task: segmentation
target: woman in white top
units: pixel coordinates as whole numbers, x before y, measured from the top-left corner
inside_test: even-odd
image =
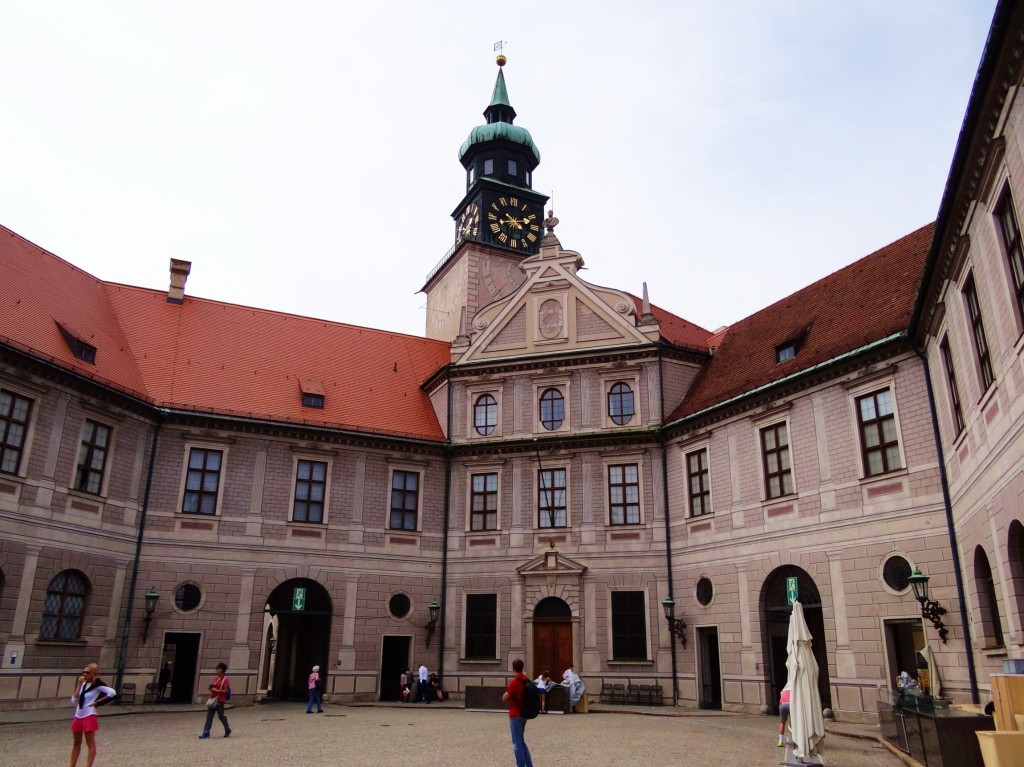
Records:
[[[549,671],[544,670],[535,681],[535,685],[539,693],[540,705],[540,713],[546,714],[546,694],[549,689],[554,686],[554,682],[551,680]]]
[[[97,752],[95,734],[98,730],[98,718],[95,706],[101,705],[116,697],[116,691],[106,685],[99,678],[99,666],[95,663],[90,663],[84,668],[70,700],[75,707],[75,713],[71,725],[73,737],[73,746],[70,759],[70,767],[76,767],[84,735],[88,750],[87,767],[93,767]]]

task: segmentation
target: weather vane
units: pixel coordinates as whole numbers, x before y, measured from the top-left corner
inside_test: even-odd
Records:
[[[499,53],[496,58],[497,63],[499,67],[504,66],[507,60],[503,52],[503,46],[508,43],[505,41],[500,41],[500,40],[493,45],[493,50]]]

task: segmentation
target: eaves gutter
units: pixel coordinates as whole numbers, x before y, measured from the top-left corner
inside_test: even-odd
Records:
[[[908,338],[908,332],[904,330],[890,335],[884,338],[849,351],[835,357],[750,390],[665,424],[664,429],[668,429],[699,418],[710,413],[789,382],[794,381],[850,359],[864,353]]]

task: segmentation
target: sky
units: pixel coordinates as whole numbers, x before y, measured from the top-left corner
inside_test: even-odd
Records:
[[[494,42],[503,41],[509,99],[542,153],[533,188],[552,196],[561,245],[583,255],[586,281],[639,294],[646,281],[652,302],[709,330],[733,323],[935,219],[996,0],[787,0],[584,2],[313,2],[104,0],[100,3],[6,0],[0,30],[0,224],[102,280],[167,290],[171,257],[193,262],[185,294],[415,335],[424,334],[424,279],[454,243],[453,209],[465,194],[465,176],[456,153],[489,102],[496,77]]]

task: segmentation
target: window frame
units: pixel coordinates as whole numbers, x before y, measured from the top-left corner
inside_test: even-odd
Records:
[[[326,456],[300,453],[293,456],[290,512],[289,517],[289,522],[303,525],[307,524],[326,526],[329,522],[330,489],[333,466],[332,460]],[[300,519],[296,518],[296,506],[300,501],[297,497],[300,482],[306,482],[317,484],[316,480],[300,480],[298,475],[300,463],[324,464],[323,496],[320,520]],[[302,502],[311,503],[307,500]]]
[[[959,393],[954,362],[947,332],[942,337],[938,345],[939,354],[946,374],[947,392],[951,410],[952,424],[954,428],[953,442],[965,431],[966,423],[964,419],[962,404]]]
[[[386,521],[386,530],[409,533],[421,531],[422,521],[422,498],[425,472],[420,468],[404,466],[394,466],[389,469],[387,498],[386,503],[387,514]],[[393,502],[394,493],[396,489],[394,484],[396,475],[400,473],[406,475],[417,475],[417,487],[415,491],[416,506],[413,512],[415,516],[414,526],[410,528],[405,526],[395,527],[392,523],[392,516],[395,511],[404,514],[408,514],[410,510],[403,508],[395,509]],[[406,497],[412,492],[405,487],[398,490]]]
[[[499,593],[492,591],[469,591],[464,593],[462,631],[462,660],[472,662],[493,662],[499,659],[500,615]],[[480,612],[470,614],[470,602],[479,597],[492,597],[494,601],[493,620],[493,634],[489,637],[493,644],[493,654],[470,654],[471,634],[479,633],[471,630],[480,626]],[[486,642],[487,632],[479,632]]]
[[[762,498],[764,502],[774,502],[797,494],[795,479],[795,464],[793,460],[790,422],[788,417],[757,424],[757,448],[760,459],[759,464],[762,480]],[[789,467],[776,472],[769,472],[768,459],[768,453],[781,453],[780,448],[767,449],[765,441],[765,433],[772,430],[777,436],[779,427],[785,428],[786,438],[785,446],[789,461]],[[784,477],[789,477],[791,487],[787,493],[783,482],[780,486],[780,493],[776,495],[771,494],[770,480],[775,476]]]
[[[643,505],[643,484],[642,463],[640,459],[630,461],[627,456],[620,456],[613,460],[605,463],[605,480],[607,519],[607,525],[614,527],[632,527],[644,524]],[[612,475],[612,469],[625,469],[629,467],[635,468],[636,474],[636,479],[635,483],[626,482],[623,474],[623,481],[618,483],[613,482]],[[626,499],[626,488],[635,485],[636,489],[636,504],[629,503]],[[620,504],[613,501],[613,487],[623,487],[623,500]],[[627,510],[631,506],[636,506],[636,521],[629,520]],[[615,507],[622,507],[623,515],[623,521],[615,521]]]
[[[558,466],[538,467],[534,475],[535,485],[535,504],[534,527],[539,530],[556,530],[569,528],[571,523],[569,491],[569,466]],[[545,492],[549,491],[557,493],[561,489],[564,499],[564,506],[553,506],[554,510],[563,509],[565,516],[564,524],[559,525],[553,524],[547,525],[541,524],[541,514],[545,510],[542,506],[542,473],[552,473],[561,471],[563,480],[562,486],[555,485],[550,488],[543,488]]]
[[[537,400],[538,405],[538,416],[537,420],[542,430],[546,432],[557,432],[563,429],[566,422],[566,406],[565,395],[560,386],[545,386]],[[560,406],[560,417],[557,418],[557,424],[553,414],[549,420],[553,425],[549,426],[544,414],[545,408],[545,399],[549,394],[557,395],[557,399],[551,398],[552,403],[551,408],[555,410],[555,403]]]
[[[885,381],[874,381],[870,384],[851,391],[851,396],[853,401],[854,415],[860,451],[860,478],[871,479],[907,469],[899,418],[895,383],[892,379]],[[884,416],[878,416],[878,403],[877,396],[887,391],[890,395],[892,411]],[[861,402],[870,397],[874,398],[876,417],[867,421],[862,418]],[[882,456],[882,470],[877,472],[870,471],[869,455],[877,452]],[[896,440],[885,442],[883,421],[892,421]],[[900,465],[888,467],[887,449],[895,445]],[[873,426],[878,432],[878,444],[869,447],[866,438],[867,430]]]
[[[468,474],[467,489],[468,497],[467,532],[478,533],[492,533],[501,529],[501,473],[498,468],[486,467],[471,467]],[[493,496],[494,503],[494,527],[486,527],[486,517],[492,512],[486,508],[478,512],[475,507],[475,501],[479,496],[485,500]],[[494,477],[495,486],[493,491],[486,488],[478,492],[473,484],[476,477]],[[474,527],[474,522],[478,514],[484,518],[484,525],[479,528]]]
[[[1014,313],[1016,317],[1018,336],[1024,329],[1024,247],[1015,202],[1008,183],[997,199],[993,211],[998,237],[1009,273],[1009,287],[1014,300]],[[1012,232],[1007,232],[1007,223],[1012,224]]]
[[[991,388],[995,380],[991,357],[991,348],[988,342],[976,283],[972,270],[965,279],[961,291],[964,298],[968,323],[970,325],[977,372],[982,396]]]
[[[177,514],[206,518],[216,518],[221,516],[221,512],[227,476],[228,449],[226,444],[195,441],[187,441],[184,446],[184,461],[177,510]],[[185,511],[186,494],[197,491],[188,490],[188,479],[191,468],[191,455],[193,450],[199,450],[221,453],[220,466],[218,470],[218,483],[213,511],[208,513],[200,511]],[[202,494],[210,492],[200,490],[200,508]]]
[[[71,486],[74,491],[97,497],[106,497],[110,471],[107,470],[114,446],[115,434],[115,428],[113,424],[89,415],[83,419],[78,442],[78,454]],[[97,470],[83,467],[82,453],[83,449],[87,449],[87,464],[93,453],[93,447],[95,443],[86,441],[86,433],[90,424],[107,430],[108,434],[106,446],[99,446],[104,452],[102,467],[98,470],[99,478],[98,488],[94,491],[82,486],[81,475],[83,471],[95,474]]]
[[[683,465],[686,481],[687,517],[692,519],[709,515],[713,513],[711,494],[710,471],[710,451],[708,443],[697,446],[691,446],[683,451]],[[691,469],[690,457],[702,454],[704,457],[704,465],[702,471],[695,474]],[[699,494],[695,494],[693,488],[693,476],[703,476],[702,489]],[[700,498],[705,510],[696,513],[694,500]]]
[[[504,416],[503,403],[503,386],[492,383],[487,384],[466,386],[465,412],[467,421],[465,432],[468,440],[489,440],[499,438],[503,435],[503,420]],[[493,429],[486,434],[481,434],[476,427],[476,417],[477,403],[484,395],[490,395],[496,403],[495,422]]]
[[[38,638],[43,641],[81,641],[82,632],[89,603],[89,597],[92,591],[91,584],[87,576],[79,570],[72,568],[67,568],[55,574],[47,583],[46,592],[40,618]],[[75,636],[64,636],[60,629],[62,622],[66,619],[65,608],[68,596],[81,598],[81,609],[76,617]],[[67,578],[73,575],[79,579],[82,586],[82,593],[69,593],[67,586]],[[57,613],[47,612],[51,594],[60,593],[60,600]],[[52,587],[55,581],[61,576],[65,576],[65,582],[60,592],[56,592]],[[45,635],[44,631],[48,617],[53,617],[53,635]]]
[[[613,426],[620,428],[628,426],[637,416],[636,397],[636,389],[627,380],[616,380],[607,386],[605,392],[605,410],[607,418]],[[628,391],[630,403],[630,411],[628,417],[620,421],[623,416],[623,412],[618,415],[613,414],[612,401],[615,396],[619,401],[619,407],[622,408],[623,391],[615,392],[620,387],[625,387]]]
[[[9,449],[7,443],[8,429],[12,419],[5,413],[0,420],[0,475],[25,478],[27,472],[28,462],[27,457],[30,452],[36,419],[34,417],[39,401],[37,397],[31,396],[19,388],[10,386],[3,381],[0,385],[0,392],[6,393],[12,397],[11,404],[12,411],[15,402],[15,398],[25,400],[28,404],[28,408],[24,422],[18,421],[12,421],[23,426],[22,438],[20,444],[17,448],[17,457],[13,471],[7,471],[2,469],[4,458]]]
[[[645,588],[622,588],[609,589],[608,604],[609,626],[608,636],[609,648],[609,661],[615,663],[643,663],[651,661],[651,642],[649,596]],[[619,616],[616,604],[616,595],[630,595],[639,600],[641,605],[632,605],[626,616]],[[643,648],[643,655],[621,655],[617,652],[623,648],[621,643],[631,643],[635,646],[641,643],[638,628],[642,628],[643,634],[642,642]],[[637,619],[639,623],[628,633],[621,633],[619,625],[623,619],[630,617]]]

